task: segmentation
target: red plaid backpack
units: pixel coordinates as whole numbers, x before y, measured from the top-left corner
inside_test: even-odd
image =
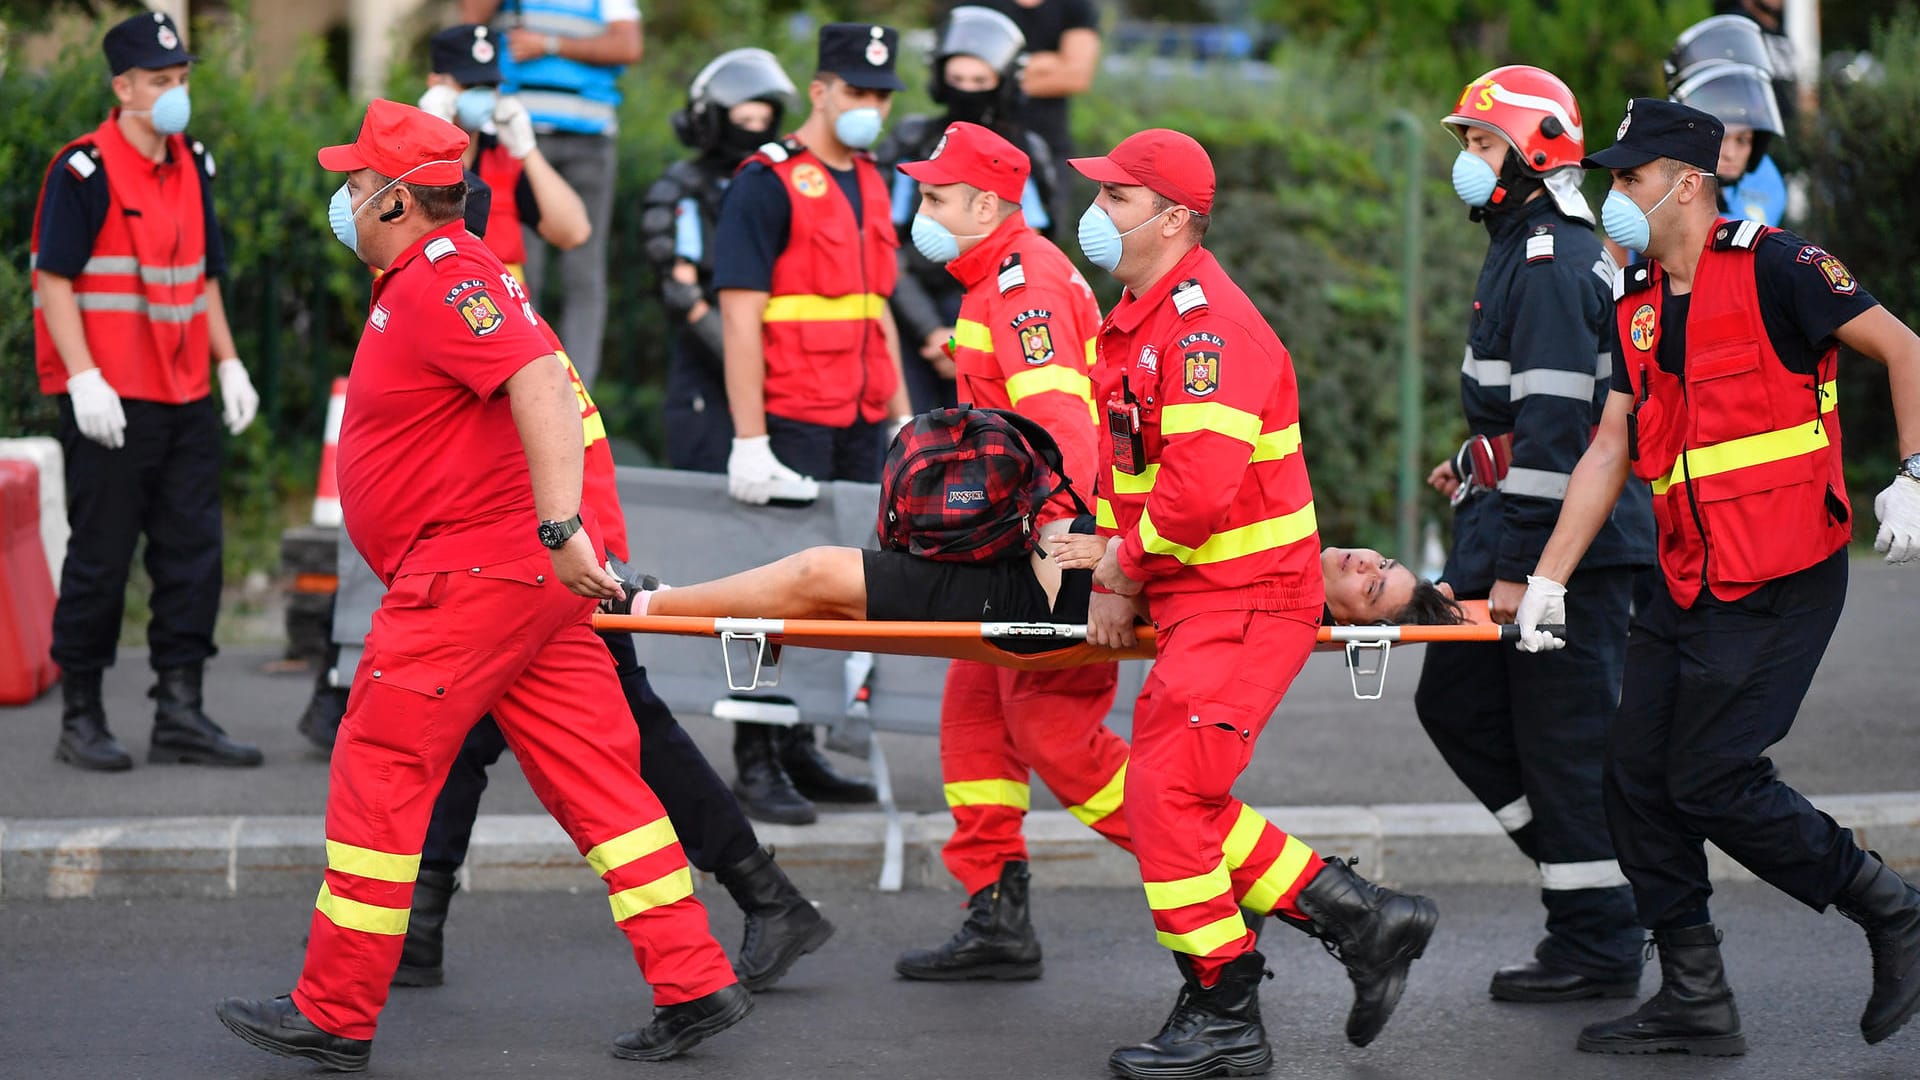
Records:
[[[959,406],[922,413],[902,428],[890,447],[884,467],[877,529],[882,548],[942,561],[983,563],[1030,553],[1037,539],[1035,523],[1042,506],[1059,491],[1068,490],[1081,514],[1089,513],[1077,494],[1071,491],[1057,444],[1043,426],[1013,411]]]

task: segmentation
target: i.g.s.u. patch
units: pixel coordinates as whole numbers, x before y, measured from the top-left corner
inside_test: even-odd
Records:
[[[1190,395],[1196,397],[1209,396],[1217,390],[1220,384],[1221,353],[1217,350],[1193,350],[1185,352],[1183,357],[1184,373],[1184,389]]]
[[[1036,320],[1021,325],[1018,331],[1023,357],[1027,364],[1036,366],[1046,364],[1054,358],[1055,350],[1051,335],[1050,323],[1044,320]]]
[[[505,320],[502,313],[486,290],[480,289],[472,292],[460,301],[457,309],[475,337],[484,337],[498,330]]]
[[[443,302],[450,306],[456,304],[464,294],[476,289],[484,288],[488,283],[482,279],[470,279],[460,281],[449,289],[443,297]]]
[[[1858,289],[1857,281],[1848,269],[1837,257],[1830,254],[1823,254],[1814,261],[1813,265],[1822,275],[1830,291],[1837,295],[1850,296],[1856,293]]]

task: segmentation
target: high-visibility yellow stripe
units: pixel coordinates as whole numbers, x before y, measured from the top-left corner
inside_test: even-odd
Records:
[[[1098,358],[1097,343],[1096,339],[1088,338],[1085,345],[1085,360],[1087,368],[1091,370],[1096,366]]]
[[[1107,784],[1081,804],[1068,807],[1068,812],[1085,824],[1091,826],[1118,810],[1123,802],[1127,763],[1124,759]]]
[[[1174,934],[1163,931],[1156,932],[1158,943],[1172,950],[1196,956],[1204,956],[1245,936],[1247,928],[1237,908],[1231,915],[1184,934]]]
[[[1004,806],[1026,811],[1030,806],[1030,787],[1027,783],[1006,779],[990,779],[948,783],[944,785],[944,794],[949,807],[985,805]]]
[[[830,297],[825,296],[796,294],[769,297],[763,316],[763,322],[832,321],[854,321],[880,318],[886,304],[885,296],[869,293]]]
[[[597,875],[604,875],[613,869],[656,852],[677,841],[677,836],[669,819],[664,816],[654,821],[597,845],[587,853],[586,858]]]
[[[984,324],[970,320],[961,319],[956,322],[953,337],[954,345],[959,348],[968,348],[991,353],[994,347],[990,328]]]
[[[1111,503],[1105,497],[1096,497],[1096,526],[1118,529],[1117,521]]]
[[[1269,869],[1254,882],[1241,902],[1246,909],[1261,913],[1271,913],[1281,897],[1299,878],[1313,855],[1312,848],[1289,834],[1282,850]]]
[[[602,415],[598,410],[583,417],[583,433],[586,446],[590,446],[606,438],[606,429]]]
[[[610,894],[609,898],[614,922],[622,922],[648,910],[672,904],[694,894],[690,867],[683,867],[644,885]]]
[[[1695,479],[1782,460],[1828,448],[1830,444],[1825,423],[1805,422],[1787,428],[1734,439],[1704,447],[1684,451],[1667,477],[1653,481],[1651,487],[1653,494],[1662,495],[1674,485]],[[1827,382],[1820,387],[1822,414],[1833,411],[1837,405],[1837,382]]]
[[[327,839],[326,846],[328,868],[342,873],[378,880],[399,883],[414,881],[417,877],[421,858],[420,854],[406,855],[388,853]]]
[[[1165,911],[1213,900],[1231,892],[1230,870],[1223,861],[1206,873],[1172,881],[1143,883],[1150,909]]]
[[[1265,818],[1250,806],[1243,803],[1239,816],[1223,843],[1223,855],[1228,867],[1236,869],[1246,864],[1269,823]]]
[[[1163,437],[1205,431],[1226,435],[1251,445],[1257,442],[1262,430],[1262,421],[1258,415],[1218,403],[1184,403],[1165,406],[1162,412],[1161,427]]]
[[[316,900],[316,909],[335,925],[345,929],[387,936],[400,936],[406,934],[411,908],[391,908],[368,904],[331,894],[329,889],[323,882]]]
[[[1185,565],[1199,565],[1223,562],[1298,542],[1312,536],[1317,528],[1314,505],[1310,502],[1300,510],[1215,534],[1197,548],[1180,545],[1161,536],[1154,527],[1148,512],[1144,508],[1138,524],[1144,550],[1151,554],[1170,555]]]
[[[1262,433],[1255,444],[1250,462],[1269,462],[1281,460],[1299,450],[1301,441],[1298,423],[1279,431]],[[1115,468],[1112,478],[1112,489],[1116,494],[1131,495],[1146,494],[1152,491],[1160,467],[1159,463],[1150,464],[1138,475],[1124,473]]]
[[[1085,401],[1092,410],[1092,384],[1087,376],[1060,365],[1050,364],[1021,371],[1007,378],[1006,383],[1010,404],[1017,406],[1023,399],[1036,394],[1056,391],[1070,394]]]

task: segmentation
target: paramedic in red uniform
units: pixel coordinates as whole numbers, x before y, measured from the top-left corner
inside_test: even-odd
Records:
[[[917,979],[1034,978],[1041,974],[1041,952],[1029,918],[1027,853],[1022,833],[1034,770],[1075,817],[1122,846],[1129,846],[1121,799],[1128,753],[1126,744],[1103,724],[1117,684],[1117,663],[1106,663],[1049,672],[1022,672],[958,659],[949,666],[941,715],[941,778],[956,828],[942,851],[946,866],[970,895],[968,918],[955,936],[937,948],[908,951],[896,963],[898,974]],[[961,399],[981,408],[1015,409],[1045,426],[1061,449],[1069,480],[1091,497],[1097,460],[1089,361],[1101,313],[1088,285],[1061,250],[1030,228],[1020,203],[1032,167],[1027,154],[984,126],[964,122],[948,125],[928,160],[900,166],[919,186],[921,200],[910,234],[921,255],[948,270],[965,290],[949,349],[956,367]],[[1065,533],[1075,524],[1073,498],[1063,491],[1047,504],[1039,518],[1042,539]],[[912,596],[910,583],[879,583],[869,596]]]
[[[1158,658],[1137,701],[1123,803],[1159,942],[1172,950],[1185,984],[1161,1032],[1145,1043],[1116,1050],[1108,1062],[1119,1075],[1200,1077],[1266,1067],[1272,1056],[1259,1015],[1257,990],[1266,966],[1236,899],[1243,891],[1228,851],[1240,842],[1241,806],[1230,793],[1269,717],[1313,647],[1325,597],[1312,497],[1300,443],[1297,388],[1289,354],[1254,306],[1203,246],[1216,183],[1206,150],[1186,134],[1153,128],[1129,137],[1105,157],[1072,159],[1073,168],[1100,185],[1100,195],[1079,221],[1079,242],[1088,259],[1127,287],[1097,334],[1096,397],[1103,421],[1098,529],[1111,540],[1095,571],[1088,621],[1092,644],[1131,644],[1136,613],[1144,607],[1158,629]],[[1373,1040],[1396,1006],[1408,967],[1423,949],[1438,916],[1429,900],[1390,892],[1362,879],[1340,858],[1325,859],[1261,821],[1262,840],[1292,849],[1269,911],[1334,946],[1356,986],[1346,1034],[1358,1046]]]
[[[601,535],[590,509],[582,521],[582,423],[570,380],[516,280],[463,226],[465,133],[412,107],[378,99],[370,105],[357,142],[320,151],[321,166],[348,175],[328,209],[335,235],[371,267],[382,271],[354,365],[340,440],[339,475],[347,533],[388,588],[376,616],[332,758],[326,827],[328,867],[312,920],[305,968],[290,997],[225,1000],[216,1009],[224,1024],[256,1047],[342,1069],[362,1069],[401,949],[430,808],[466,732],[484,713],[493,713],[534,789],[608,886],[614,920],[628,937],[657,1007],[649,1024],[614,1041],[614,1055],[643,1061],[669,1058],[744,1017],[753,1004],[711,935],[683,851],[657,799],[638,776],[639,744],[614,671],[589,624],[595,602],[621,593],[600,565]]]
[[[1746,1045],[1709,910],[1708,839],[1763,880],[1819,912],[1831,905],[1866,929],[1874,984],[1859,1026],[1869,1044],[1891,1036],[1920,1006],[1920,893],[1780,777],[1765,751],[1788,734],[1837,623],[1846,595],[1851,513],[1842,465],[1836,379],[1840,344],[1887,366],[1903,463],[1876,501],[1877,547],[1894,564],[1920,558],[1920,339],[1873,298],[1836,256],[1783,230],[1718,216],[1715,188],[1723,125],[1710,114],[1673,102],[1632,100],[1612,146],[1583,161],[1614,176],[1601,220],[1611,239],[1644,258],[1617,278],[1613,385],[1599,431],[1572,476],[1562,511],[1517,611],[1524,651],[1556,648],[1536,626],[1567,621],[1566,584],[1631,473],[1651,484],[1663,581],[1632,625],[1620,705],[1610,732],[1603,793],[1616,854],[1660,956],[1662,988],[1633,1014],[1586,1027],[1576,1045],[1587,1052],[1741,1054]]]

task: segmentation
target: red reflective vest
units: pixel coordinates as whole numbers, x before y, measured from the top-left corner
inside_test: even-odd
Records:
[[[1632,471],[1651,483],[1658,536],[1658,560],[1675,603],[1690,609],[1704,587],[1721,600],[1736,600],[1775,579],[1818,563],[1849,542],[1850,512],[1843,475],[1836,385],[1837,349],[1822,355],[1812,376],[1788,370],[1774,351],[1764,324],[1754,275],[1754,248],[1772,230],[1755,222],[1721,222],[1698,263],[1687,316],[1684,376],[1673,376],[1658,367],[1664,275],[1655,263],[1622,274],[1616,312],[1623,359],[1633,390]]]
[[[479,151],[475,164],[475,171],[488,186],[492,196],[490,205],[485,243],[516,277],[524,280],[526,249],[518,206],[517,194],[524,167],[523,161],[513,157],[501,146],[496,143]]]
[[[793,137],[765,147],[748,160],[765,163],[782,182],[791,206],[789,240],[774,265],[764,318],[765,412],[787,419],[834,427],[882,420],[898,382],[881,321],[896,281],[898,238],[892,222],[889,192],[871,158],[861,154],[855,161],[863,201],[860,222],[824,164]]]
[[[167,159],[155,164],[131,147],[111,116],[91,134],[71,142],[54,158],[46,177],[64,167],[84,181],[97,169],[105,169],[111,202],[89,258],[72,285],[89,348],[105,380],[124,398],[181,405],[210,395],[210,355],[206,315],[205,228],[202,180],[185,136],[169,136]],[[41,313],[36,269],[34,279],[36,359],[43,394],[65,393],[68,375]],[[34,217],[32,252],[38,256],[40,215],[47,188],[44,179]]]

